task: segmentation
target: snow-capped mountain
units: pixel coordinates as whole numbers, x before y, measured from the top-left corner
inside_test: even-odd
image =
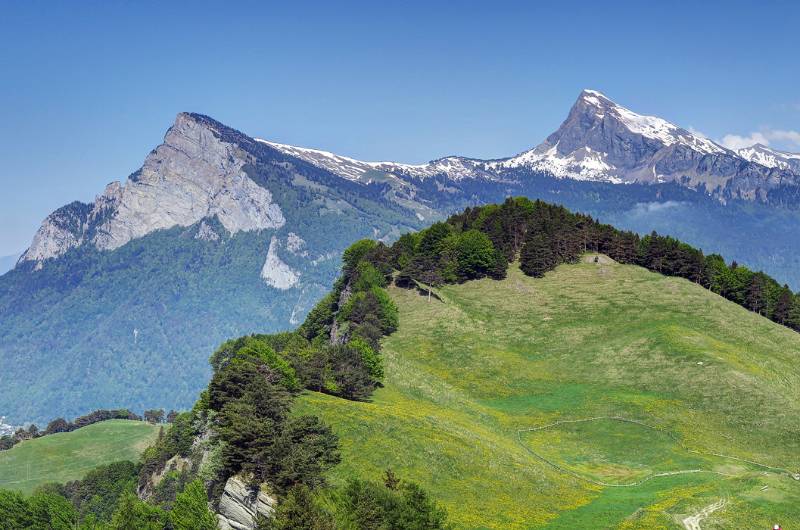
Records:
[[[777,168],[786,170],[790,170],[796,173],[800,173],[800,154],[780,151],[770,148],[761,144],[756,144],[750,147],[740,149],[736,151],[738,155],[745,159],[769,168]]]
[[[257,141],[322,168],[329,170],[348,180],[369,183],[378,175],[403,175],[421,179],[443,174],[454,180],[460,180],[464,178],[474,178],[480,176],[490,179],[496,178],[495,172],[486,169],[486,161],[455,156],[446,157],[423,164],[409,164],[394,162],[372,162],[362,161],[322,150],[288,145],[257,138]]]
[[[342,250],[363,236],[388,240],[468,207],[520,195],[556,202],[632,230],[667,232],[710,251],[720,252],[800,287],[800,263],[795,244],[800,225],[797,156],[757,146],[737,153],[659,118],[636,114],[595,91],[582,92],[562,125],[541,144],[515,156],[494,160],[450,156],[422,164],[366,162],[324,151],[254,139],[201,114],[180,113],[160,144],[144,160],[142,167],[123,181],[110,184],[92,203],[71,202],[47,217],[14,268],[0,278],[0,396],[0,409],[13,420],[47,420],[52,415],[75,416],[97,407],[180,408],[189,405],[208,378],[207,356],[224,338],[250,333],[294,328],[336,278]]]
[[[800,183],[800,156],[762,148],[736,152],[660,118],[638,114],[614,102],[599,92],[592,90],[583,90],[562,125],[541,144],[516,156],[497,160],[484,160],[462,157],[448,157],[417,166],[393,162],[365,162],[323,151],[266,142],[273,147],[352,180],[364,181],[382,174],[406,179],[421,180],[437,176],[456,182],[468,179],[502,182],[519,181],[532,173],[579,180],[619,184],[640,183],[645,184],[675,182],[694,190],[700,190],[724,202],[736,199],[769,202],[770,191],[783,187],[797,187]]]

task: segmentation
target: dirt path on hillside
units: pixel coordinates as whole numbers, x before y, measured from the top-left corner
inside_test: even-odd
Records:
[[[683,519],[682,522],[686,530],[701,530],[701,526],[700,523],[709,516],[716,511],[723,508],[727,503],[725,499],[723,499],[704,508],[699,512]]]

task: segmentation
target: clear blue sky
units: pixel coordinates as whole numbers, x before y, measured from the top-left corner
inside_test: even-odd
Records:
[[[800,57],[797,36],[800,8],[793,2],[546,2],[318,2],[51,2],[3,0],[0,23],[0,256],[24,249],[42,218],[55,208],[73,200],[91,200],[109,181],[126,178],[160,140],[179,110],[202,112],[249,134],[288,143],[319,147],[360,158],[419,162],[450,154],[490,157],[507,156],[537,144],[560,124],[580,90],[590,86],[638,112],[655,114],[718,139],[728,135],[766,134],[775,147],[800,149],[783,132],[800,130]]]

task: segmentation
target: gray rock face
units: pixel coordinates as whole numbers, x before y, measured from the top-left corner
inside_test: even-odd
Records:
[[[83,244],[91,209],[89,205],[76,202],[58,209],[48,216],[37,231],[29,248],[22,255],[18,261],[36,261],[38,268],[45,259],[62,255],[71,249]]]
[[[179,226],[189,226],[201,220],[215,216],[229,233],[278,228],[286,224],[281,209],[273,200],[270,191],[252,181],[241,168],[253,158],[236,144],[223,141],[218,133],[206,122],[197,120],[193,115],[181,113],[168,131],[162,144],[148,155],[142,168],[128,179],[125,184],[113,183],[90,205],[81,205],[83,216],[76,218],[61,209],[48,217],[35,236],[31,246],[22,257],[21,261],[35,261],[40,264],[46,259],[56,257],[79,245],[90,242],[101,250],[112,250],[154,231]],[[203,237],[212,237],[209,231],[204,231]]]
[[[266,259],[261,271],[261,278],[269,285],[277,289],[286,290],[296,285],[301,275],[283,262],[278,255],[278,250],[280,243],[277,237],[273,236],[271,239]]]
[[[218,522],[220,530],[255,530],[258,515],[265,517],[270,517],[274,511],[277,500],[268,493],[266,485],[261,485],[257,491],[252,491],[241,476],[233,476],[227,482],[219,503]]]
[[[723,202],[732,199],[767,201],[769,191],[781,186],[800,187],[800,155],[775,151],[762,146],[734,152],[710,140],[657,117],[637,114],[617,104],[598,92],[587,90],[582,92],[561,127],[537,147],[510,158],[485,161],[460,157],[449,157],[419,165],[412,165],[389,162],[364,162],[318,150],[270,143],[272,147],[334,172],[349,180],[368,181],[378,174],[387,174],[407,182],[442,176],[448,181],[481,180],[496,182],[508,182],[525,177],[525,172],[545,173],[559,178],[616,183],[642,183],[649,184],[672,182],[697,190],[702,190]],[[436,189],[444,195],[452,190],[437,180]]]
[[[739,156],[747,160],[764,166],[770,168],[776,168],[789,170],[795,173],[800,173],[800,154],[786,152],[775,150],[761,144],[757,144],[750,147],[740,149],[736,151]]]
[[[260,144],[364,186],[380,182],[386,185],[385,198],[415,212],[418,219],[429,219],[439,214],[428,205],[430,197],[420,200],[419,182],[436,178],[433,194],[445,196],[458,191],[451,184],[470,180],[503,183],[525,178],[524,171],[550,174],[556,177],[615,183],[652,183],[675,182],[690,188],[702,190],[724,202],[730,199],[768,201],[768,193],[778,186],[800,187],[800,155],[779,152],[760,145],[735,152],[657,117],[637,114],[615,103],[597,91],[583,90],[562,125],[539,146],[513,157],[499,160],[482,160],[452,156],[417,165],[388,162],[366,162],[324,151],[225,134],[212,119],[181,112],[165,137],[164,142],[148,156],[141,169],[132,175],[124,185],[114,182],[90,205],[75,203],[54,212],[44,222],[20,261],[35,261],[40,268],[44,260],[62,255],[72,248],[91,242],[100,250],[112,250],[159,229],[190,225],[215,215],[229,233],[282,227],[286,221],[280,207],[273,201],[272,192],[252,180],[242,168],[254,162],[253,149]],[[272,258],[280,279],[264,274],[264,280],[280,289],[293,282]],[[207,229],[198,234],[198,238],[215,237]]]
[[[620,183],[650,183],[675,182],[693,189],[702,189],[723,201],[730,199],[766,200],[768,191],[781,185],[800,185],[800,173],[793,173],[790,163],[765,165],[754,156],[748,158],[657,117],[640,115],[616,104],[598,92],[586,90],[582,93],[559,129],[534,149],[500,163],[499,167],[513,168],[526,167],[551,173],[559,177]]]

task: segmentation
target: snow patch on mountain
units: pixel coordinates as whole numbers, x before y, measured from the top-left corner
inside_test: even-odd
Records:
[[[564,156],[558,153],[557,144],[542,152],[538,152],[534,149],[502,162],[496,163],[494,167],[505,168],[513,168],[526,167],[532,170],[545,172],[559,178],[571,178],[577,180],[597,181],[615,183],[624,182],[613,174],[615,168],[606,161],[606,154],[598,151],[594,151],[588,146],[577,149]]]
[[[407,176],[422,179],[442,174],[453,180],[458,180],[480,176],[490,178],[494,176],[487,170],[485,162],[480,160],[454,156],[446,157],[423,164],[410,164],[395,162],[368,162],[318,149],[300,147],[279,143],[257,138],[256,141],[269,146],[285,154],[298,158],[314,165],[328,170],[348,180],[366,183],[370,182],[376,177],[375,172],[393,176]]]
[[[737,154],[745,159],[769,168],[792,169],[796,170],[800,169],[800,154],[784,152],[773,149],[761,144],[754,144],[756,145],[736,150]]]
[[[275,235],[271,239],[266,259],[261,271],[261,278],[269,285],[280,290],[287,290],[298,284],[300,273],[295,271],[280,259],[277,253],[281,243]]]
[[[614,102],[599,92],[592,90],[585,90],[581,96],[582,100],[598,108],[597,116],[602,119],[606,113],[610,113],[626,127],[631,133],[640,135],[660,142],[667,146],[679,143],[703,153],[725,153],[725,148],[702,136],[691,133],[659,117],[638,114]]]

